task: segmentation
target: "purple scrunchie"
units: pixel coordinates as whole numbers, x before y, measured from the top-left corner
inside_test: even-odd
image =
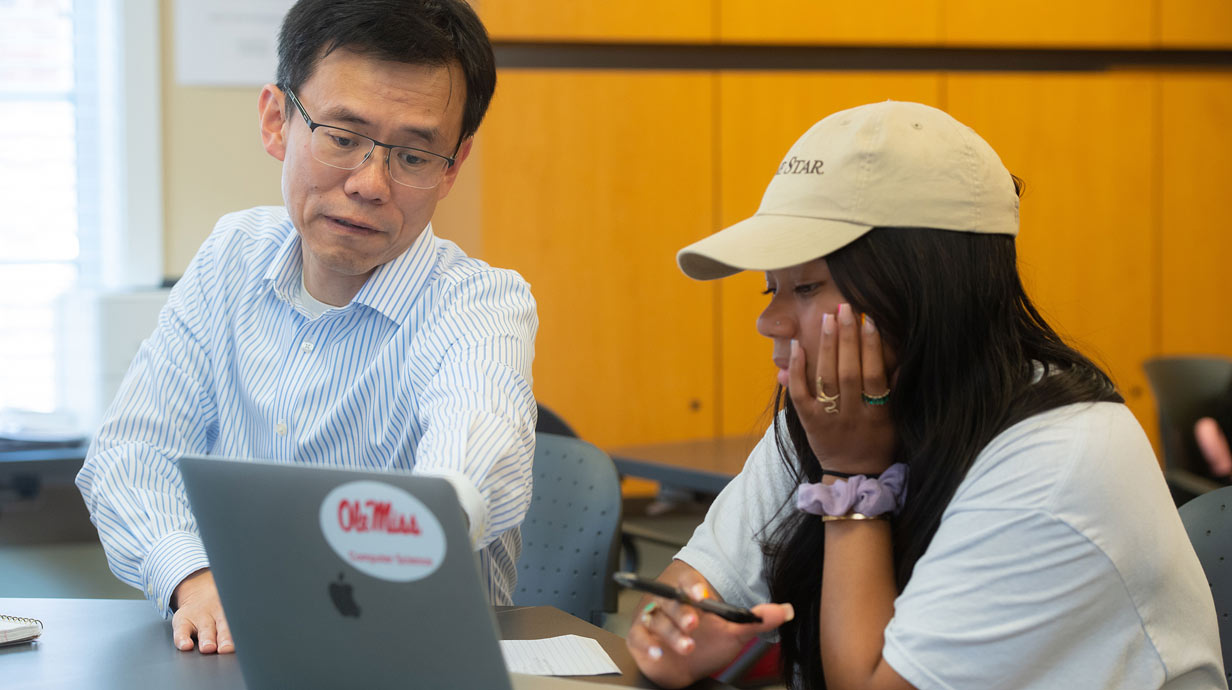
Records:
[[[876,479],[861,475],[854,476],[847,480],[839,479],[832,484],[806,483],[799,486],[797,496],[797,506],[799,510],[816,515],[829,516],[840,516],[857,513],[872,517],[890,512],[897,513],[905,503],[907,468],[906,463],[896,463],[883,472]]]

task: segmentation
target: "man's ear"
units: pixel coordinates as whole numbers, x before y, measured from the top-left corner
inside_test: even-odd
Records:
[[[286,132],[289,120],[284,111],[286,95],[271,82],[262,88],[259,98],[259,121],[263,146],[269,154],[280,161],[285,160],[286,150]]]
[[[437,187],[438,193],[438,200],[444,199],[447,195],[456,181],[458,174],[463,163],[468,157],[474,142],[473,135],[463,140],[455,156],[455,162],[446,172],[441,182]]]

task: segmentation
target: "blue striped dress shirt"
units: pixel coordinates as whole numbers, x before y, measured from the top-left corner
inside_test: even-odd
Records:
[[[537,312],[527,284],[517,274],[468,257],[453,243],[434,236],[430,225],[403,255],[377,268],[349,304],[312,318],[299,300],[302,266],[300,239],[283,207],[261,207],[223,217],[172,291],[155,330],[139,350],[76,478],[115,575],[144,592],[166,618],[173,589],[189,574],[209,565],[177,469],[178,457],[190,453],[371,469],[393,469],[444,477],[456,488],[466,513],[492,604],[510,604],[521,546],[519,527],[530,502],[536,409],[530,380]]]

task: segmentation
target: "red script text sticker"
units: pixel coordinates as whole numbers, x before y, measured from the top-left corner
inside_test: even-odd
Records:
[[[320,510],[320,525],[326,540],[339,557],[363,573],[388,581],[405,582],[421,579],[433,573],[442,564],[446,547],[443,531],[438,520],[421,501],[405,491],[388,484],[372,481],[355,481],[336,487],[325,497]]]

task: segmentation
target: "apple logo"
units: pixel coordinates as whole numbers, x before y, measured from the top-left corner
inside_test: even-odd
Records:
[[[353,597],[352,592],[352,585],[344,582],[344,574],[340,572],[338,580],[330,584],[328,589],[331,600],[341,615],[349,617],[354,617],[358,618],[360,615],[360,609]]]

